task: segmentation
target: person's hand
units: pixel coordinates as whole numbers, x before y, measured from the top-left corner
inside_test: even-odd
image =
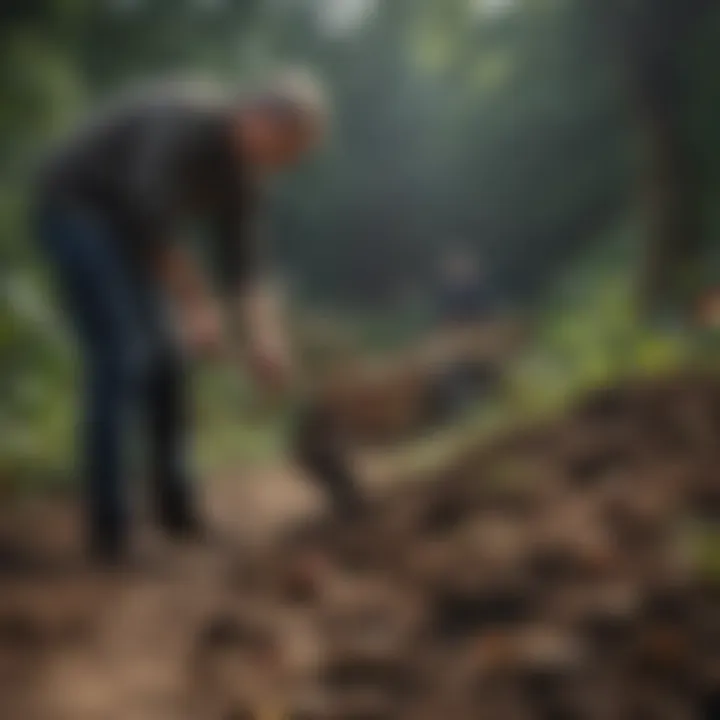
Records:
[[[248,368],[255,383],[269,396],[275,399],[287,393],[292,381],[292,363],[290,354],[286,344],[280,337],[270,336],[259,336],[250,341],[247,348],[247,358]]]
[[[220,354],[223,347],[223,327],[219,310],[211,303],[205,303],[192,308],[185,313],[183,325],[186,341],[191,350],[199,355],[216,357]]]
[[[266,281],[248,287],[241,296],[240,311],[246,334],[245,356],[249,372],[256,384],[265,394],[265,400],[277,401],[288,391],[293,380],[292,360],[288,343],[288,338],[283,320],[282,305],[279,291]]]

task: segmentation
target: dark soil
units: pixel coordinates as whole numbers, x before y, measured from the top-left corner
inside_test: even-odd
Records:
[[[4,720],[470,720],[675,720],[720,718],[720,582],[718,576],[720,501],[720,383],[688,377],[654,382],[636,382],[591,394],[557,422],[518,432],[472,452],[434,479],[384,488],[367,517],[351,523],[329,520],[283,523],[265,538],[234,535],[209,547],[162,548],[142,566],[115,574],[92,573],[73,559],[72,515],[63,502],[7,512],[0,525],[0,717]],[[223,495],[224,512],[263,524],[263,511]]]

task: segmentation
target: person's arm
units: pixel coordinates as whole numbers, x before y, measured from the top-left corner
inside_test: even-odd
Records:
[[[194,260],[184,248],[177,245],[167,244],[159,248],[157,255],[156,275],[164,286],[182,306],[193,306],[205,302],[208,294],[204,278],[197,268]]]
[[[220,315],[204,278],[201,268],[192,255],[173,238],[176,215],[182,193],[179,182],[182,175],[182,163],[188,147],[196,142],[198,130],[193,118],[171,109],[162,108],[151,111],[155,114],[147,119],[128,184],[133,215],[139,235],[136,239],[149,262],[156,281],[170,298],[177,312],[180,327],[190,346],[197,350],[214,352],[219,349],[221,338]]]
[[[220,282],[228,309],[230,330],[240,342],[241,350],[255,379],[266,388],[276,391],[284,388],[289,380],[290,368],[290,357],[279,292],[272,282],[265,269],[261,234],[259,228],[259,199],[255,187],[239,174],[227,186],[229,193],[216,218],[217,264]]]
[[[238,312],[240,323],[244,337],[245,355],[255,379],[265,387],[274,391],[285,390],[291,378],[291,357],[280,292],[269,279],[263,280],[259,279],[240,293]]]
[[[179,311],[183,331],[190,346],[197,350],[214,353],[219,350],[222,338],[222,329],[217,305],[209,290],[203,274],[200,270],[194,257],[182,246],[171,244],[164,244],[157,251],[156,277]]]

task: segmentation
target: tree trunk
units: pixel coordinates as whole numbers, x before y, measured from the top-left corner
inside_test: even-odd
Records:
[[[646,220],[647,244],[639,285],[641,304],[648,315],[682,299],[686,290],[692,263],[701,244],[700,180],[696,162],[683,127],[683,119],[687,100],[685,79],[682,75],[682,55],[692,31],[714,4],[713,0],[642,0],[632,3],[625,0],[594,0],[596,9],[606,21],[613,45],[624,55],[631,102],[643,143],[642,168],[639,180]]]
[[[701,242],[698,173],[682,127],[683,103],[682,84],[672,59],[668,56],[653,58],[635,74],[636,115],[639,128],[643,136],[644,149],[641,182],[646,219],[647,245],[640,283],[640,299],[647,314],[659,310],[668,304],[682,301],[690,265]]]

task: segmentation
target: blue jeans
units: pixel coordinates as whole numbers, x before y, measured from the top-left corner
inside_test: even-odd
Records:
[[[186,438],[185,363],[166,304],[151,279],[122,256],[112,223],[93,209],[68,203],[49,204],[39,212],[39,241],[56,274],[62,299],[79,341],[83,369],[85,404],[82,432],[83,475],[91,542],[119,548],[126,540],[128,521],[128,479],[131,437],[140,420],[141,436],[146,438],[155,507],[161,521],[171,526],[183,522],[191,511],[191,491],[186,460]]]

